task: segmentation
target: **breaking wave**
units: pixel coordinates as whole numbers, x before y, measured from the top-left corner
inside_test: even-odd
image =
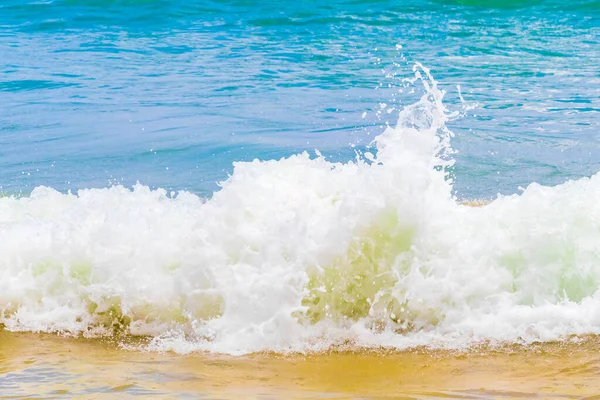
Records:
[[[450,132],[445,123],[453,116],[442,103],[444,94],[425,67],[415,65],[415,77],[426,89],[418,102],[401,110],[397,126],[388,128],[372,143],[372,153],[361,154],[351,163],[330,163],[317,152],[313,158],[307,152],[279,160],[236,163],[234,173],[208,201],[186,191],[173,194],[143,186],[82,190],[75,194],[64,194],[47,187],[38,187],[28,197],[0,197],[0,322],[7,330],[53,332],[89,336],[102,336],[120,333],[152,337],[146,348],[184,352],[200,350],[238,354],[257,351],[311,351],[343,343],[353,348],[388,347],[398,349],[420,346],[460,348],[483,342],[525,342],[561,339],[567,335],[600,333],[600,175],[573,181],[551,188],[532,183],[522,194],[502,197],[477,208],[461,204],[452,196]]]

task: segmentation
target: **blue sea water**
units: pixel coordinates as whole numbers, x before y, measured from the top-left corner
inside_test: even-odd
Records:
[[[0,192],[28,194],[37,185],[49,186],[62,191],[140,183],[154,187],[190,191],[208,197],[232,171],[234,161],[278,158],[318,148],[329,160],[349,161],[389,124],[394,125],[399,107],[416,102],[419,90],[404,83],[415,61],[427,66],[446,93],[445,104],[463,115],[447,124],[454,132],[456,195],[461,198],[488,198],[514,192],[533,181],[552,185],[600,171],[600,2],[589,0],[562,1],[544,0],[418,0],[249,1],[117,0],[1,0],[0,9]],[[457,85],[468,106],[464,112]]]

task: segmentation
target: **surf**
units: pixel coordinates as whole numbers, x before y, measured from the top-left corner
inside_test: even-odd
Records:
[[[357,152],[355,160],[345,163],[330,162],[317,151],[279,159],[234,163],[234,172],[209,199],[184,191],[175,193],[138,184],[131,188],[119,186],[62,193],[48,187],[38,187],[27,197],[0,197],[0,322],[6,331],[45,332],[91,337],[122,335],[151,337],[150,341],[138,348],[181,352],[202,351],[233,354],[258,352],[318,351],[342,345],[350,349],[386,348],[402,350],[419,346],[460,350],[483,343],[531,343],[599,333],[600,232],[600,177],[596,175],[549,188],[532,182],[520,195],[502,196],[477,208],[461,204],[453,194],[451,132],[446,123],[459,115],[444,106],[444,92],[424,65],[415,64],[413,82],[423,86],[422,97],[399,113],[397,124],[381,133],[365,152]]]

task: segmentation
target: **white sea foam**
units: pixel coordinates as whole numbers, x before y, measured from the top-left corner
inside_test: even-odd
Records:
[[[358,347],[387,346],[401,349],[417,345],[457,348],[488,340],[519,342],[558,339],[570,334],[600,333],[600,175],[551,187],[532,184],[520,195],[502,197],[482,207],[473,208],[456,203],[446,168],[451,165],[450,133],[445,124],[450,115],[442,103],[443,93],[424,67],[417,65],[414,73],[426,88],[422,99],[401,111],[397,125],[375,138],[374,153],[345,164],[327,162],[323,157],[300,154],[282,160],[237,163],[233,174],[209,201],[183,191],[173,198],[164,191],[137,185],[131,190],[121,187],[83,190],[73,195],[38,186],[28,198],[0,198],[0,321],[8,330],[58,332],[89,335],[111,335],[114,331],[155,336],[148,348],[183,352],[205,350],[235,354],[264,350],[318,350],[342,342]]]

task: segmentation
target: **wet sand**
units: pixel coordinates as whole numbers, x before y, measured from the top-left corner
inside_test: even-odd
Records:
[[[202,354],[176,355],[124,350],[115,344],[104,340],[77,339],[41,334],[0,332],[0,398],[62,398],[72,396],[91,398],[123,398],[135,396],[167,398],[258,399],[306,399],[329,398],[341,399],[374,398],[467,398],[472,399],[505,398],[590,398],[600,392],[600,338],[591,336],[578,342],[540,344],[527,347],[513,346],[495,350],[488,349],[472,350],[468,353],[419,350],[407,352],[331,352],[326,354],[298,355],[256,354],[242,357]]]

